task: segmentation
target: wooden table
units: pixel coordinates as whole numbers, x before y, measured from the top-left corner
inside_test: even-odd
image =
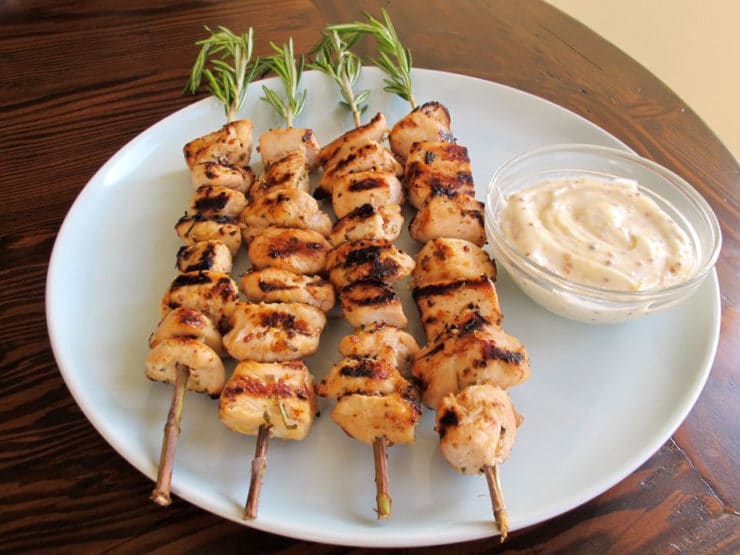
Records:
[[[361,18],[361,7],[377,15],[380,5],[387,6],[417,66],[467,74],[502,83],[545,97],[593,121],[648,157],[680,173],[702,193],[720,218],[725,244],[717,267],[722,291],[722,328],[719,349],[709,380],[693,411],[671,439],[634,474],[587,504],[540,525],[513,533],[503,548],[493,539],[430,549],[426,552],[486,553],[496,551],[595,553],[737,552],[740,548],[740,418],[738,384],[740,357],[738,202],[740,169],[736,160],[691,109],[650,73],[582,25],[540,1],[441,1],[364,2],[287,0],[184,3],[164,0],[146,2],[95,0],[64,7],[51,1],[0,4],[0,63],[2,68],[0,146],[2,201],[0,205],[0,308],[0,393],[0,551],[69,553],[210,552],[286,552],[337,553],[357,550],[308,543],[264,533],[228,522],[180,500],[166,511],[146,501],[152,484],[115,452],[90,425],[66,389],[51,352],[45,324],[44,285],[49,257],[59,227],[73,200],[94,172],[127,141],[165,116],[194,101],[181,94],[204,24],[241,30],[254,25],[261,55],[269,41],[283,42],[291,34],[298,52],[308,50],[325,24]]]

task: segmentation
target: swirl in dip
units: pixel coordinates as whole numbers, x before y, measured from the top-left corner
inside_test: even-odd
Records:
[[[536,263],[575,282],[591,286],[620,291],[637,291],[657,289],[679,284],[690,277],[695,262],[694,253],[688,235],[654,201],[639,191],[636,182],[628,180],[608,180],[584,176],[573,178],[547,180],[510,196],[501,215],[501,229],[508,240],[522,253]]]

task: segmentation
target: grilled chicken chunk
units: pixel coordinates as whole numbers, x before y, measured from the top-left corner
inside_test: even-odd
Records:
[[[232,314],[230,331],[223,336],[223,344],[231,356],[239,360],[253,360],[263,362],[288,361],[303,358],[314,354],[318,348],[320,335],[326,323],[326,316],[319,308],[302,303],[285,303],[265,304],[239,303]]]
[[[371,445],[377,437],[385,437],[390,444],[412,443],[414,439],[414,433],[415,427],[421,415],[421,409],[411,394],[395,392],[388,395],[376,396],[369,396],[361,394],[352,394],[341,397],[330,413],[332,418],[350,437]]]
[[[301,151],[305,153],[306,165],[309,171],[315,170],[318,166],[320,146],[312,130],[307,128],[274,128],[260,136],[258,149],[265,167],[279,160],[288,154],[295,151]]]
[[[425,141],[437,141],[454,142],[454,137],[450,130],[450,118],[448,110],[441,104],[433,101],[424,104],[416,108],[396,123],[390,131],[389,138],[391,149],[399,158],[405,161],[414,143]]]
[[[332,224],[331,218],[319,208],[317,201],[309,194],[303,190],[292,188],[280,188],[271,190],[253,201],[241,212],[240,223],[244,226],[243,233],[244,240],[248,243],[263,229],[268,226],[275,226],[292,227],[316,231],[326,237],[331,232]]]
[[[495,281],[496,273],[496,268],[493,262],[484,250],[472,243],[461,239],[447,238],[439,238],[427,242],[416,257],[416,263],[412,276],[416,286],[421,287],[436,282],[442,282],[466,279],[475,279],[484,274]]]
[[[436,408],[443,396],[460,391],[464,387],[472,384],[491,383],[503,388],[508,388],[523,382],[529,377],[530,371],[528,355],[525,348],[518,339],[505,333],[501,328],[474,313],[469,318],[440,336],[419,351],[412,365],[412,374],[420,380],[424,403],[431,408]]]
[[[393,154],[376,141],[368,140],[353,145],[340,148],[333,158],[326,164],[324,173],[314,194],[318,199],[331,195],[335,181],[346,174],[368,171],[388,171],[399,177],[403,175],[403,167],[395,158]]]
[[[437,196],[458,193],[462,193],[475,196],[475,189],[470,161],[466,147],[448,142],[425,142],[413,144],[406,162],[405,179],[408,190],[409,203],[418,209],[422,207],[427,199],[433,195]]]
[[[197,310],[181,307],[168,312],[160,321],[155,331],[150,337],[149,344],[151,348],[165,340],[178,337],[183,337],[197,340],[204,343],[220,356],[225,356],[221,334],[211,320],[203,313]]]
[[[239,191],[245,194],[254,182],[255,178],[254,173],[250,167],[243,167],[235,165],[224,165],[213,162],[205,162],[194,165],[191,169],[192,183],[195,190],[202,186],[207,185],[225,187]]]
[[[310,184],[307,167],[307,161],[305,151],[297,150],[288,153],[264,168],[263,174],[254,182],[249,191],[249,196],[252,202],[268,192],[279,189],[299,189],[305,192],[309,192]]]
[[[498,297],[494,283],[487,276],[483,275],[477,278],[431,283],[423,287],[416,287],[413,291],[413,298],[419,310],[426,336],[431,341],[448,328],[456,325],[475,313],[495,324],[500,324],[502,317]]]
[[[244,274],[241,281],[241,285],[247,299],[252,302],[298,302],[315,306],[326,313],[335,305],[335,291],[331,283],[318,276],[299,275],[286,270],[268,267],[260,270],[254,269]]]
[[[191,170],[198,164],[209,162],[215,162],[222,165],[233,165],[243,167],[249,166],[253,142],[252,135],[252,123],[248,118],[228,123],[218,130],[197,138],[186,144],[183,150],[187,165]]]
[[[493,466],[503,463],[509,456],[515,440],[517,429],[521,422],[521,417],[516,411],[507,392],[498,386],[487,384],[467,386],[458,395],[450,394],[443,397],[437,409],[436,420],[436,429],[440,437],[440,450],[449,463],[460,472],[466,474],[479,474],[484,466]]]
[[[230,274],[232,270],[233,258],[229,249],[223,242],[216,240],[209,240],[181,246],[177,254],[177,267],[180,273],[184,273],[202,270],[210,270],[226,274]]]
[[[305,364],[299,361],[272,363],[258,362],[249,360],[238,363],[221,395],[219,403],[219,417],[229,429],[245,434],[256,436],[262,424],[270,423],[270,436],[284,439],[297,440],[304,439],[309,432],[317,411],[313,389],[313,379]]]
[[[342,289],[338,294],[344,317],[352,327],[357,328],[372,324],[386,324],[396,327],[404,327],[407,323],[400,298],[389,284],[378,281],[358,281]]]
[[[316,231],[293,228],[284,228],[271,226],[263,229],[250,243],[248,251],[249,257],[255,267],[259,268],[270,267],[286,270],[299,274],[319,274],[325,270],[327,255],[331,247],[327,240]]]
[[[332,189],[332,206],[337,217],[342,218],[357,208],[368,203],[374,207],[379,207],[391,204],[401,205],[404,201],[404,194],[402,185],[398,178],[391,171],[381,171],[369,170],[347,174],[335,180]]]
[[[346,242],[363,239],[385,240],[391,242],[398,238],[402,230],[404,220],[401,206],[394,204],[390,204],[376,208],[370,204],[363,204],[352,211],[336,222],[329,236],[330,241],[334,247]]]
[[[358,329],[352,334],[343,337],[340,341],[338,349],[343,356],[365,357],[373,357],[388,361],[402,373],[406,372],[419,348],[413,336],[404,330],[384,324],[371,324]]]
[[[152,348],[145,360],[145,375],[151,380],[169,383],[175,383],[177,364],[184,364],[188,369],[189,375],[186,389],[197,392],[205,392],[215,397],[221,393],[225,380],[225,370],[222,362],[216,352],[207,345],[199,340],[186,337],[173,337],[159,342]]]
[[[181,307],[197,310],[205,314],[221,329],[226,321],[231,317],[235,309],[239,296],[237,284],[226,274],[212,271],[198,271],[178,275],[173,281],[163,296],[161,303],[161,316],[165,316],[169,312]]]
[[[411,385],[389,361],[377,358],[348,356],[333,366],[322,380],[315,385],[316,394],[323,397],[338,398],[346,395],[359,393],[365,395],[387,395],[397,391],[406,391],[410,389]]]
[[[424,242],[441,237],[447,237],[464,239],[482,247],[486,242],[484,219],[483,204],[470,195],[461,192],[439,191],[435,190],[415,216],[409,226],[410,235],[418,241]]]
[[[369,140],[378,142],[382,142],[387,129],[386,120],[382,113],[378,113],[366,124],[352,129],[343,134],[323,147],[319,154],[319,162],[322,167],[326,167],[327,163],[343,148],[346,149]]]
[[[399,250],[390,242],[383,240],[369,239],[345,242],[331,250],[327,255],[326,264],[330,281],[339,289],[359,280],[376,280],[390,282],[398,280],[410,274],[414,267],[414,261],[412,257]]]
[[[175,226],[178,236],[188,245],[211,240],[220,241],[228,248],[232,256],[236,256],[242,241],[241,229],[233,218],[220,216],[214,217],[206,217],[196,214],[194,215],[186,215],[180,218]]]
[[[199,214],[205,217],[223,216],[233,218],[237,218],[241,213],[247,204],[244,194],[234,189],[209,185],[205,185],[197,189],[193,195],[189,212],[191,214]]]

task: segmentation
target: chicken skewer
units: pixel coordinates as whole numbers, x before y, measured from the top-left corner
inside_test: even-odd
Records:
[[[297,92],[304,60],[296,64],[291,41],[281,48],[272,45],[276,53],[265,60],[265,64],[283,79],[287,100],[285,104],[276,93],[264,87],[265,99],[283,116],[287,127],[273,129],[259,137],[259,149],[265,171],[249,188],[250,203],[242,210],[239,219],[253,269],[243,275],[242,282],[248,302],[239,302],[231,318],[223,342],[230,355],[240,361],[222,392],[219,404],[219,417],[228,428],[241,433],[257,436],[248,493],[243,515],[245,519],[256,519],[267,460],[270,437],[302,440],[311,428],[316,409],[312,375],[301,359],[316,352],[326,320],[325,312],[335,304],[332,285],[314,274],[324,273],[327,253],[331,246],[325,237],[331,229],[331,219],[319,210],[317,203],[309,194],[308,172],[316,168],[319,145],[311,130],[291,127],[305,101],[305,91]]]
[[[367,97],[367,90],[355,96],[351,85],[359,76],[361,61],[348,50],[355,41],[329,29],[315,50],[319,55],[314,67],[326,73],[337,82],[346,106],[352,110],[356,127],[328,143],[318,155],[324,172],[315,194],[318,199],[331,196],[332,206],[338,219],[329,238],[334,247],[327,257],[328,278],[337,288],[345,319],[357,330],[340,342],[340,352],[345,356],[315,388],[318,395],[338,399],[331,412],[332,419],[351,437],[372,445],[376,487],[376,511],[378,519],[388,518],[391,513],[387,458],[387,448],[392,444],[413,442],[414,429],[421,412],[416,400],[415,388],[399,371],[405,370],[418,347],[413,337],[401,329],[407,322],[398,296],[388,282],[403,278],[413,269],[413,259],[391,244],[400,234],[403,222],[401,205],[404,201],[404,193],[399,179],[404,169],[382,144],[387,133],[385,118],[379,112],[366,125],[361,125],[359,104]]]
[[[252,146],[252,125],[249,119],[236,120],[249,83],[255,75],[257,64],[251,60],[253,38],[252,29],[240,37],[223,27],[199,44],[202,49],[187,86],[194,94],[205,74],[211,82],[211,90],[224,104],[228,122],[220,129],[190,141],[183,149],[186,162],[192,173],[192,182],[195,192],[189,211],[175,228],[186,243],[177,253],[177,265],[180,275],[174,280],[162,299],[160,324],[150,338],[151,350],[145,362],[147,378],[174,384],[173,395],[165,425],[156,483],[151,498],[164,507],[171,503],[171,479],[186,390],[202,391],[217,397],[224,386],[225,372],[220,356],[224,351],[218,325],[228,319],[238,297],[236,285],[228,276],[232,268],[232,260],[239,246],[232,223],[245,202],[243,193],[254,179],[249,165]],[[223,77],[226,67],[236,78],[223,81],[220,87],[213,87],[219,80],[206,66],[208,50],[217,54],[230,53],[235,67],[230,67],[221,54],[219,77]]]
[[[173,395],[165,426],[156,484],[151,497],[158,505],[166,506],[171,503],[170,488],[176,445],[179,434],[186,390],[205,391],[214,396],[218,396],[225,382],[225,370],[219,356],[223,350],[219,328],[229,318],[238,298],[238,288],[228,275],[232,266],[232,250],[223,242],[208,238],[208,241],[194,243],[179,250],[177,256],[180,273],[165,293],[161,302],[161,321],[150,340],[151,350],[146,360],[146,374],[150,379],[173,383]],[[199,216],[197,200],[203,198],[202,194],[195,194],[192,211]],[[212,205],[208,210],[216,211]]]
[[[420,209],[409,227],[412,237],[426,243],[417,259],[414,296],[430,343],[419,352],[412,371],[421,380],[425,403],[437,409],[437,430],[440,436],[440,449],[447,460],[462,473],[483,473],[486,477],[495,520],[503,542],[510,527],[499,476],[499,465],[508,457],[520,419],[504,389],[528,379],[529,365],[526,351],[516,339],[504,333],[499,326],[501,314],[494,285],[495,267],[480,247],[486,242],[483,225],[482,206],[475,198],[470,162],[465,148],[445,142],[447,133],[438,131],[438,125],[449,128],[449,116],[440,104],[428,103],[413,111],[396,125],[391,134],[401,155],[408,153],[405,175],[412,201]],[[484,452],[485,456],[475,456],[476,444],[488,443],[498,448]],[[452,446],[465,445],[465,453]],[[420,124],[419,119],[427,119],[427,126]],[[500,448],[505,439],[508,449]],[[457,413],[448,408],[457,407]]]

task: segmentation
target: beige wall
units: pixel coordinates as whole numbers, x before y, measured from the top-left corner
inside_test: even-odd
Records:
[[[680,96],[715,132],[736,157],[740,157],[740,0],[548,0],[552,4],[580,21],[635,59],[657,76]]]

